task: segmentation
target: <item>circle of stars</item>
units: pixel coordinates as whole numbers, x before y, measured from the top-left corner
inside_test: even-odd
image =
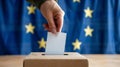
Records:
[[[26,30],[26,34],[27,33],[35,34],[34,33],[35,26],[32,25],[32,23],[27,24],[29,25],[25,25]],[[85,35],[85,37],[89,37],[88,36],[92,37],[92,32],[93,34],[94,29],[92,29],[89,25],[84,29]],[[76,39],[75,42],[72,42],[73,48],[73,50],[80,50],[80,47],[82,44],[83,43],[78,40],[80,39]],[[84,9],[85,17],[86,18],[92,18],[92,14],[94,11],[89,8],[91,7],[87,7],[87,9]],[[31,5],[27,7],[28,11],[28,15],[35,14],[36,7],[32,5]],[[40,41],[38,41],[39,47],[40,48],[44,48],[44,50],[46,46],[46,42],[43,37],[42,37]],[[74,3],[79,3],[82,1],[80,0],[73,0]]]

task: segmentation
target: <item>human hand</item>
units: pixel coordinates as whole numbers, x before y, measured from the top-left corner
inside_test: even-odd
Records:
[[[56,34],[56,33],[61,31],[63,24],[64,12],[57,3],[53,0],[48,0],[42,4],[40,8],[42,15],[44,16],[48,23],[43,25],[46,30],[49,30],[47,31],[54,33],[52,34]]]

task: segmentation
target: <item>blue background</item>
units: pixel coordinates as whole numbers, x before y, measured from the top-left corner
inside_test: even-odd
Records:
[[[67,33],[66,46],[65,51],[68,52],[78,52],[82,54],[120,54],[120,0],[82,0],[79,2],[73,2],[73,0],[59,0],[58,3],[65,12],[64,23],[62,31],[63,32]],[[26,8],[32,4],[29,3],[25,0],[0,0],[0,55],[13,54],[28,54],[31,52],[43,52],[46,50],[43,48],[39,48],[39,46],[38,41],[39,41],[43,38],[44,38],[46,42],[47,35],[47,31],[45,31],[42,25],[47,22],[43,17],[38,9],[35,10],[35,14],[28,14],[28,9]],[[34,34],[28,33],[26,33],[26,30],[25,25],[27,25],[30,23],[35,26]],[[92,37],[88,36],[86,38],[84,29],[89,25],[94,31],[92,33]],[[71,44],[77,39],[81,42],[82,42],[80,49],[73,50],[74,46]],[[92,11],[93,9],[92,18],[87,17],[86,19],[84,10],[87,9],[88,6]]]

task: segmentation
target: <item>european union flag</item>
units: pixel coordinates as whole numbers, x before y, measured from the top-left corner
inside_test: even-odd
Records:
[[[64,23],[62,31],[63,32],[67,33],[66,46],[65,51],[68,52],[78,52],[84,54],[99,54],[97,53],[104,54],[120,54],[120,0],[58,0],[58,3],[65,12]],[[36,52],[44,52],[45,50],[46,45],[47,31],[45,30],[44,29],[42,25],[47,22],[35,5],[31,4],[25,0],[0,0],[0,55],[11,54],[28,54],[33,51]]]

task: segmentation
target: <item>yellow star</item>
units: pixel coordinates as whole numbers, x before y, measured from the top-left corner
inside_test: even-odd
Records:
[[[46,47],[46,43],[43,37],[41,40],[42,41],[38,41],[39,45],[39,48],[45,48]]]
[[[27,7],[28,11],[28,14],[34,14],[35,12],[36,7],[32,5]]]
[[[74,46],[74,50],[79,49],[80,49],[80,45],[83,43],[78,41],[80,40],[76,39],[76,41],[71,44]]]
[[[92,36],[92,32],[95,30],[91,29],[88,25],[86,29],[84,29],[85,33],[86,38],[88,36]]]
[[[73,0],[73,2],[80,2],[80,0]]]
[[[27,25],[25,25],[26,31],[26,33],[32,33],[33,35],[35,27],[30,23]]]
[[[85,14],[86,14],[85,17],[87,18],[88,17],[92,18],[92,16],[93,10],[90,10],[89,6],[88,8],[84,10]]]

